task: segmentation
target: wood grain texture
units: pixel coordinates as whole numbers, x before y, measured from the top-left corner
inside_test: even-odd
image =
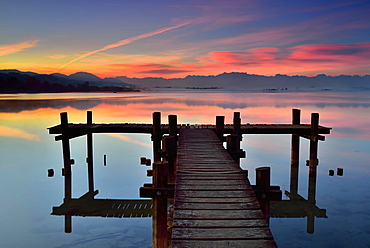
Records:
[[[276,247],[272,234],[264,217],[248,179],[246,172],[242,170],[225,149],[212,129],[180,129],[175,182],[174,215],[172,231],[172,247]]]

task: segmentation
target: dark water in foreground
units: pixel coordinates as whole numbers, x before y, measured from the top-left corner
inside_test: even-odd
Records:
[[[94,122],[150,123],[152,111],[162,111],[162,123],[167,123],[167,114],[177,114],[179,123],[201,124],[214,123],[216,115],[225,115],[227,123],[232,123],[233,112],[241,112],[242,123],[291,123],[291,108],[300,108],[302,112],[302,123],[310,123],[310,112],[320,112],[320,125],[333,127],[332,133],[326,137],[326,141],[319,143],[319,163],[316,190],[316,205],[321,209],[325,209],[328,218],[314,218],[314,234],[307,233],[307,218],[270,218],[270,226],[279,247],[370,247],[370,179],[370,124],[370,99],[366,93],[288,93],[284,94],[250,93],[170,93],[82,94],[52,94],[0,96],[0,247],[151,247],[151,218],[121,218],[73,217],[71,234],[64,233],[64,217],[50,215],[53,206],[59,206],[63,201],[63,178],[60,171],[63,165],[60,141],[56,142],[46,129],[59,123],[59,113],[67,111],[71,122],[86,122],[86,110],[92,110]],[[138,187],[152,179],[146,176],[146,167],[138,165],[140,156],[152,157],[150,135],[132,134],[96,134],[94,138],[95,188],[101,192],[95,198],[139,199]],[[290,135],[249,135],[244,137],[242,147],[247,153],[247,159],[242,159],[241,166],[249,170],[250,180],[254,183],[254,169],[261,166],[270,166],[272,171],[271,183],[289,191],[290,175]],[[78,197],[87,192],[86,149],[85,138],[78,138],[71,141],[72,157],[76,162],[73,168],[73,197]],[[300,171],[298,189],[300,195],[307,199],[308,171],[304,161],[308,158],[309,141],[301,139]],[[344,176],[329,176],[328,171],[344,168]],[[50,167],[56,171],[54,178],[47,178],[47,171]],[[103,154],[107,154],[107,166],[103,165]]]

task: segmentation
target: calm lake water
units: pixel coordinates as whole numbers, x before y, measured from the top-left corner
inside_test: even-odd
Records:
[[[302,109],[302,123],[310,123],[310,113],[320,112],[320,125],[333,128],[332,133],[326,136],[326,141],[319,142],[316,194],[316,207],[325,209],[327,218],[315,218],[313,234],[307,233],[307,218],[270,218],[270,227],[279,247],[370,247],[370,113],[370,93],[335,93],[331,92],[309,93],[240,93],[178,92],[152,93],[98,94],[47,94],[25,95],[0,95],[0,247],[151,247],[151,218],[124,218],[72,217],[72,233],[64,233],[64,216],[50,215],[53,207],[63,204],[64,186],[61,171],[63,167],[61,141],[55,142],[53,135],[49,135],[47,128],[59,124],[59,112],[68,112],[70,122],[86,123],[86,110],[93,111],[93,122],[130,123],[151,123],[151,114],[156,111],[162,112],[162,123],[167,123],[167,114],[177,114],[179,123],[196,124],[215,123],[215,115],[226,115],[226,123],[232,123],[233,112],[241,112],[242,123],[291,123],[291,108]],[[95,134],[94,139],[95,187],[100,192],[95,198],[139,199],[139,187],[152,181],[146,174],[147,167],[140,165],[140,156],[152,158],[150,134]],[[244,135],[242,147],[247,153],[247,158],[241,160],[241,166],[249,171],[250,182],[254,184],[254,169],[261,166],[271,166],[271,185],[279,185],[284,193],[290,186],[290,135]],[[86,137],[71,140],[71,156],[75,161],[73,168],[73,197],[77,198],[88,191],[86,160]],[[298,193],[307,200],[308,172],[305,162],[308,158],[309,142],[302,138],[301,145]],[[55,177],[47,177],[47,169],[55,169]],[[344,168],[343,177],[336,174],[337,168]],[[103,166],[103,157],[107,154],[107,166]],[[329,170],[335,170],[335,176],[328,176]],[[290,199],[283,194],[284,201]]]

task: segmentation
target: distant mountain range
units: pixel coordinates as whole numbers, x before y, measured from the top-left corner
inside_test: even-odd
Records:
[[[23,72],[16,70],[0,70],[0,93],[48,93],[71,92],[119,92],[138,91],[135,86],[129,85],[120,81],[116,82],[113,82],[102,79],[92,74],[81,72],[70,75],[69,76],[56,73],[48,75],[44,74],[39,74],[32,72]]]
[[[353,76],[344,75],[332,77],[321,74],[314,77],[300,76],[290,76],[278,74],[274,76],[269,76],[255,75],[244,73],[232,72],[234,73],[225,73],[214,76],[188,76],[184,78],[173,79],[153,78],[136,78],[120,77],[114,78],[126,83],[136,85],[142,87],[172,90],[181,89],[218,89],[234,91],[236,90],[251,91],[270,91],[274,92],[279,91],[327,91],[331,90],[336,91],[359,91],[370,90],[370,75],[360,76],[357,75]]]
[[[48,74],[40,74],[32,72],[24,72],[17,70],[0,70],[0,75],[5,74],[20,78],[24,78],[28,76],[31,76],[41,81],[47,81],[50,83],[57,83],[66,85],[71,84],[75,85],[81,83],[88,82],[92,85],[99,86],[104,86],[108,85],[117,86],[130,86],[120,80],[118,80],[113,78],[109,80],[107,79],[102,79],[90,73],[83,72],[79,72],[72,74],[68,76],[63,74],[58,73]]]
[[[370,75],[360,76],[356,75],[352,76],[345,75],[337,76],[329,76],[322,74],[313,77],[301,76],[290,76],[278,74],[274,76],[266,76],[235,72],[231,73],[225,73],[214,76],[188,76],[184,78],[167,79],[161,78],[129,78],[124,76],[112,78],[100,78],[90,73],[82,72],[75,73],[68,76],[60,73],[54,73],[49,75],[30,72],[23,72],[16,70],[0,70],[0,78],[6,74],[20,77],[31,76],[41,81],[47,81],[51,83],[66,84],[80,84],[88,81],[90,85],[101,86],[122,86],[137,87],[142,89],[155,90],[177,90],[196,89],[200,90],[204,89],[211,90],[225,90],[236,91],[240,90],[247,91],[264,91],[268,92],[287,91],[359,91],[370,90]]]

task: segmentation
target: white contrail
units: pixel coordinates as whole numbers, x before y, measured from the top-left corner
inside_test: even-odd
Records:
[[[167,31],[175,29],[189,24],[189,22],[187,22],[178,25],[161,29],[157,30],[147,33],[136,36],[122,40],[119,41],[113,44],[108,45],[101,48],[81,55],[77,58],[60,67],[58,70],[62,69],[67,66],[77,61],[96,53],[104,51],[131,43],[138,40],[149,37],[166,32]]]

